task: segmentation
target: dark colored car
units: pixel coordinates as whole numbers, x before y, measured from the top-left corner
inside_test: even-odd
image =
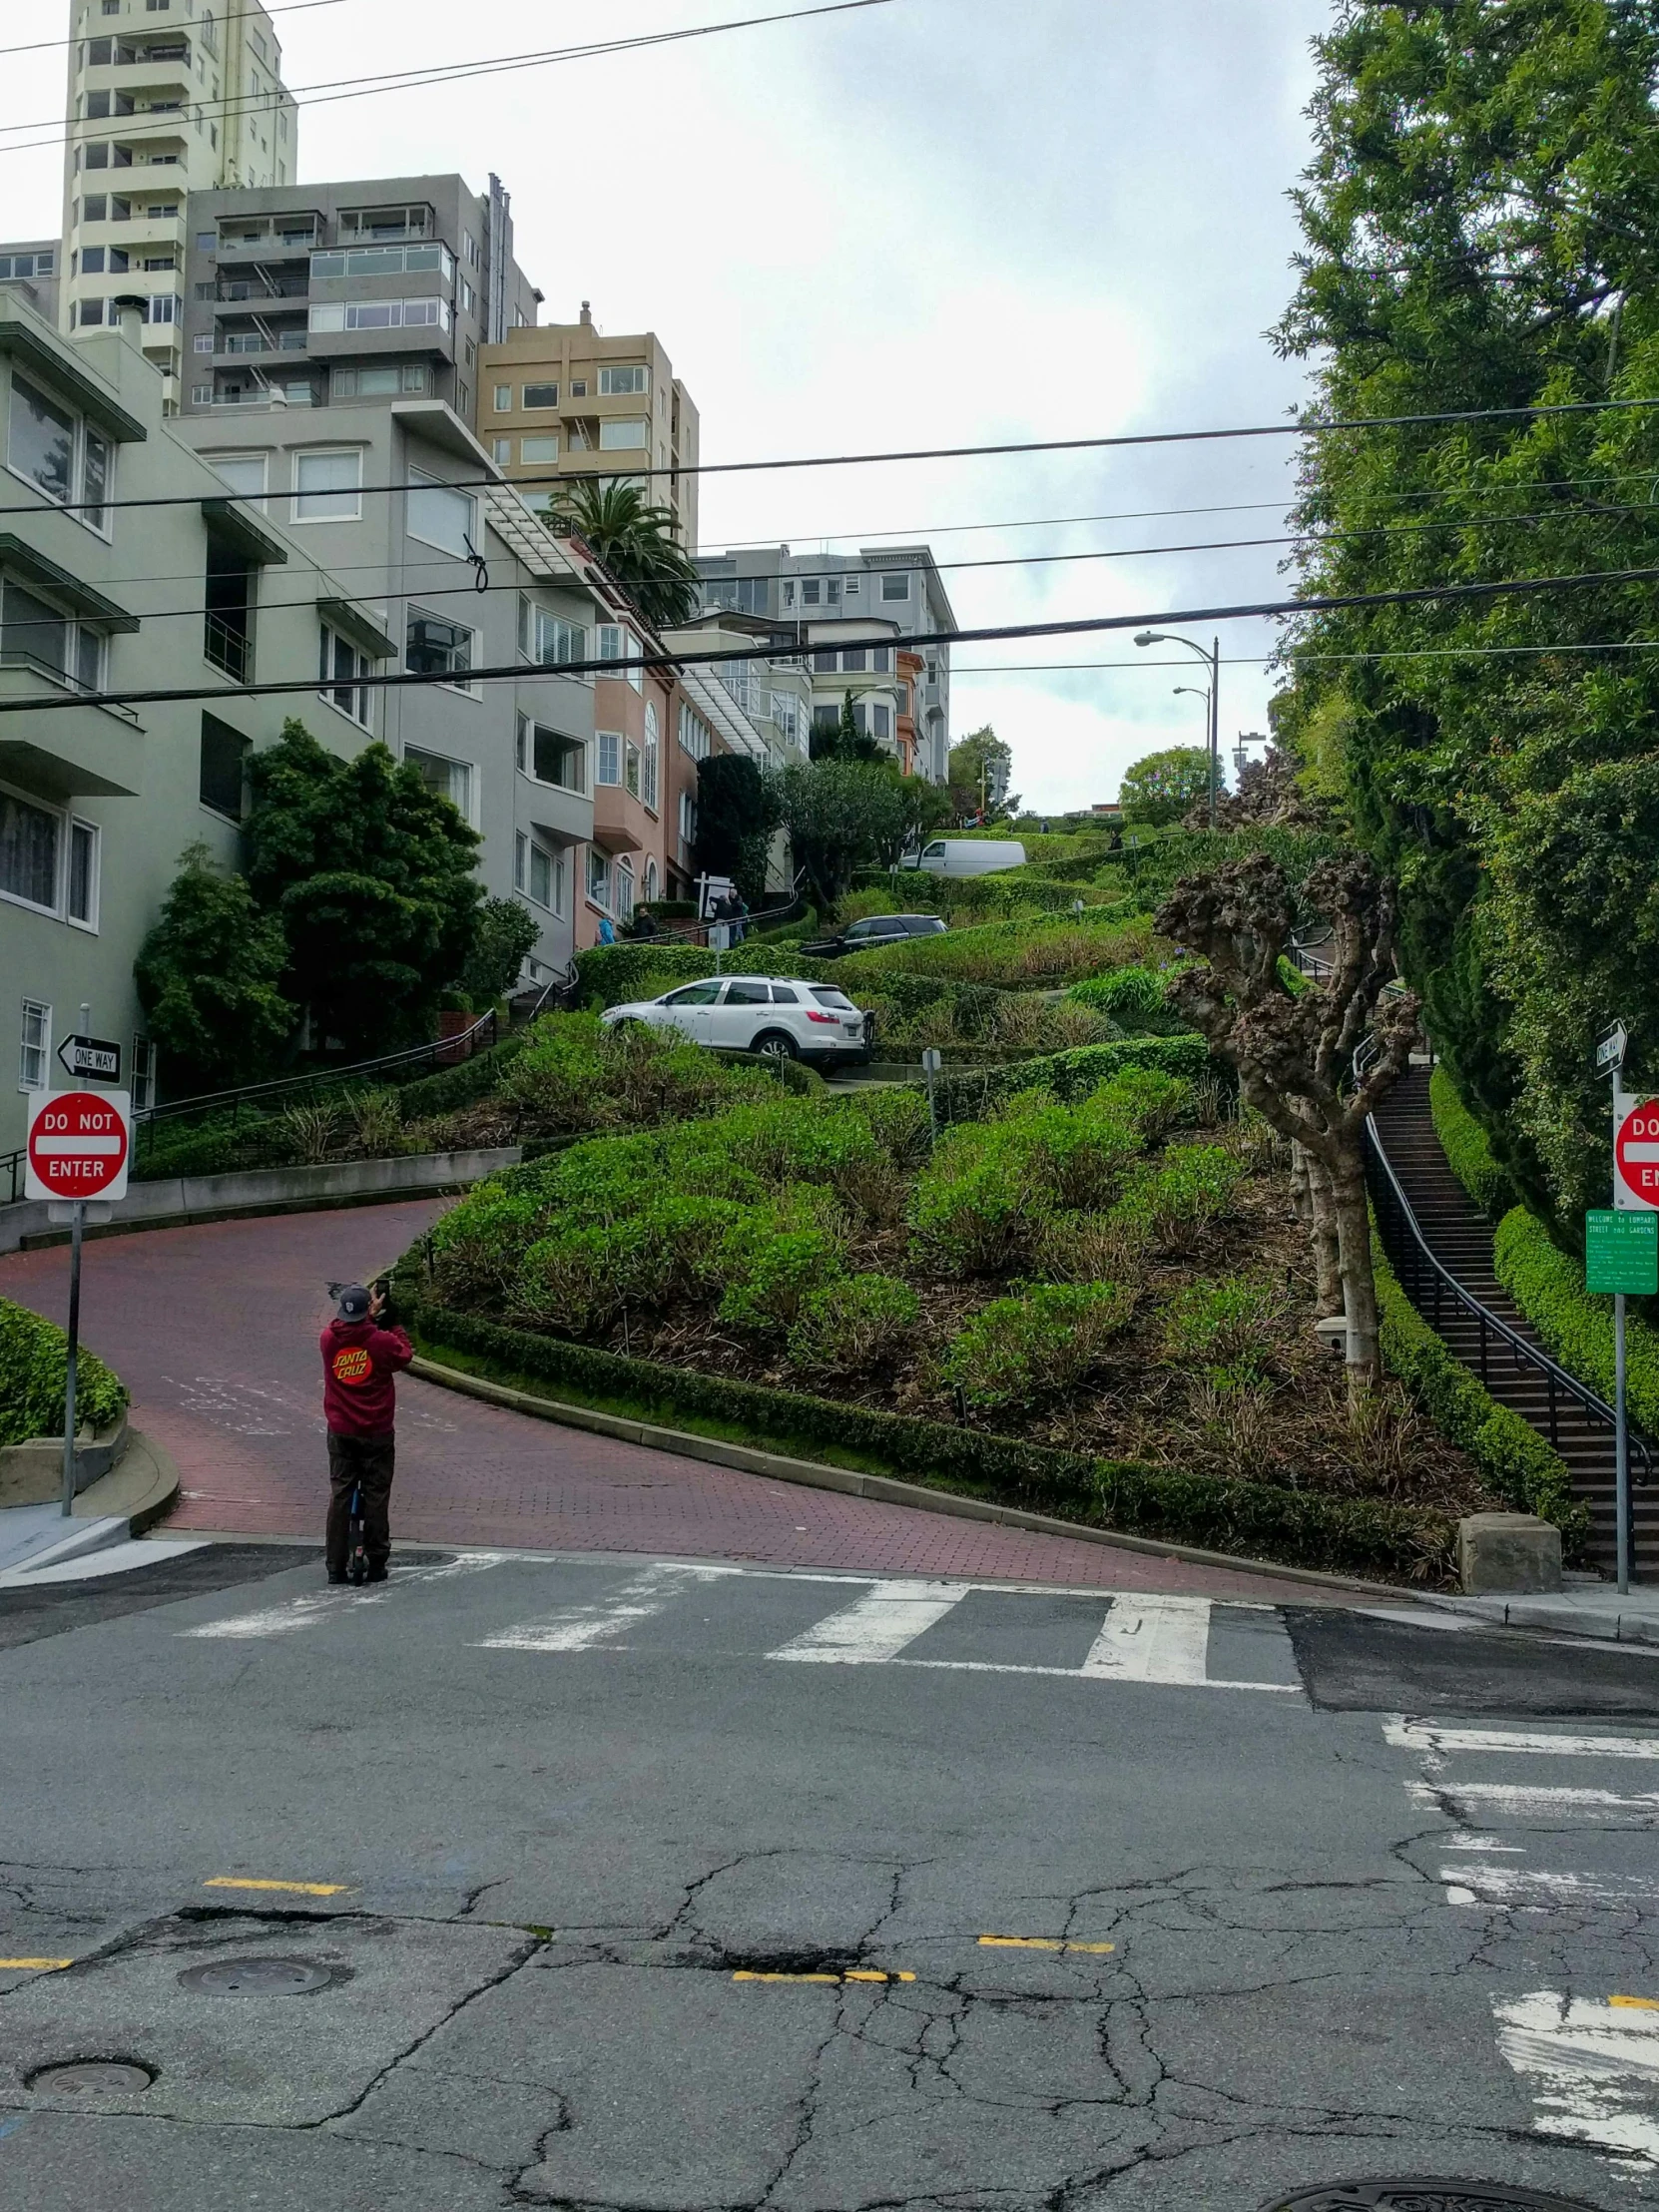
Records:
[[[947,924],[938,914],[893,914],[866,917],[852,922],[835,935],[804,944],[801,949],[806,956],[831,958],[915,938],[945,933]]]

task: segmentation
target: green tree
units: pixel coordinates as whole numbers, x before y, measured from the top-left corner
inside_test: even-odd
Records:
[[[873,764],[890,758],[877,740],[858,728],[854,715],[852,693],[849,687],[845,692],[835,724],[827,728],[814,727],[810,734],[809,751],[811,761],[835,760],[847,763]]]
[[[310,1010],[316,1043],[335,1037],[354,1056],[389,1050],[430,1034],[440,992],[457,981],[474,950],[483,891],[474,871],[478,837],[447,799],[431,794],[413,768],[398,762],[378,743],[345,760],[325,750],[298,721],[289,719],[277,744],[251,758],[254,806],[244,830],[248,872],[256,903],[279,918],[289,950],[283,989]]]
[[[1586,410],[1315,434],[1304,451],[1302,576],[1310,592],[1337,594],[1651,566],[1659,562],[1659,412],[1601,402],[1648,399],[1659,386],[1659,16],[1625,0],[1446,0],[1432,7],[1348,3],[1318,47],[1314,158],[1296,198],[1305,238],[1297,294],[1276,335],[1283,352],[1315,362],[1320,414],[1339,420],[1576,403]],[[1640,584],[1335,612],[1305,620],[1292,635],[1297,706],[1280,723],[1320,785],[1338,783],[1358,833],[1401,887],[1400,961],[1424,999],[1432,1035],[1500,1160],[1532,1200],[1563,1218],[1606,1195],[1605,1095],[1589,1070],[1593,1035],[1614,1014],[1627,1017],[1646,1075],[1659,1074],[1659,979],[1648,951],[1652,820],[1646,793],[1658,768],[1659,661],[1607,648],[1654,636],[1659,591]]]
[[[1193,806],[1207,798],[1210,781],[1210,756],[1205,748],[1177,747],[1154,753],[1134,763],[1124,774],[1118,796],[1124,824],[1159,828],[1179,822]]]
[[[759,901],[765,890],[769,846],[781,820],[780,796],[758,763],[745,755],[711,755],[699,765],[697,856],[706,872],[733,877],[751,905]]]
[[[689,620],[701,602],[701,584],[695,565],[680,540],[680,521],[671,507],[653,503],[639,486],[613,481],[586,480],[562,495],[551,519],[575,529],[614,577],[628,589],[644,619],[656,629],[671,627]]]
[[[827,759],[786,768],[774,779],[782,822],[789,835],[796,865],[806,870],[814,902],[826,917],[849,888],[854,868],[889,851],[895,859],[907,835],[906,780],[887,767]]]
[[[513,990],[527,956],[539,942],[540,926],[526,907],[516,898],[486,898],[478,909],[477,926],[472,948],[459,972],[459,985],[475,1009],[484,1011]]]
[[[1011,747],[997,736],[992,726],[986,724],[949,748],[947,778],[955,821],[965,822],[980,818],[988,824],[1012,819],[1019,809],[1019,795],[1007,792],[1012,762]]]
[[[258,910],[246,878],[217,869],[205,844],[195,843],[181,855],[181,868],[135,961],[136,986],[175,1095],[232,1087],[270,1075],[293,1032],[299,1011],[278,988],[286,963],[286,945],[279,919]]]

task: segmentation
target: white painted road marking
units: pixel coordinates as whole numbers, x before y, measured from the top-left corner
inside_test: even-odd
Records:
[[[1510,2067],[1532,2082],[1537,2132],[1593,2144],[1659,2167],[1659,2015],[1546,1990],[1492,2002],[1499,2049]]]
[[[1407,1783],[1406,1788],[1414,1803],[1428,1811],[1449,1803],[1463,1817],[1490,1821],[1607,1828],[1647,1827],[1659,1820],[1659,1793],[1620,1794],[1606,1789],[1537,1787],[1492,1783]]]
[[[1117,1596],[1080,1672],[1087,1677],[1194,1686],[1205,1684],[1211,1608],[1209,1599],[1182,1596]]]
[[[680,1565],[656,1563],[617,1590],[604,1602],[565,1608],[546,1621],[518,1625],[477,1641],[472,1648],[551,1652],[580,1652],[618,1637],[628,1629],[660,1613],[688,1587],[743,1572],[736,1567]]]
[[[285,1601],[246,1614],[228,1616],[179,1632],[185,1638],[246,1640],[272,1638],[304,1630],[337,1613],[382,1604],[388,1595],[412,1584],[436,1582],[498,1566],[512,1557],[510,1553],[471,1552],[427,1565],[392,1568],[386,1582],[371,1589],[348,1587],[303,1593]]]
[[[880,1580],[849,1606],[829,1615],[767,1655],[770,1659],[832,1664],[876,1664],[890,1661],[954,1608],[966,1593],[968,1585],[946,1581]]]
[[[1446,1727],[1394,1717],[1384,1723],[1384,1739],[1392,1747],[1438,1753],[1515,1754],[1593,1758],[1659,1759],[1659,1737],[1554,1735],[1541,1732],[1489,1730],[1464,1727]]]
[[[1512,1868],[1470,1859],[1461,1865],[1441,1867],[1437,1878],[1448,1885],[1447,1903],[1460,1906],[1481,1906],[1500,1910],[1593,1911],[1627,1909],[1644,1910],[1659,1909],[1659,1884],[1647,1878]]]

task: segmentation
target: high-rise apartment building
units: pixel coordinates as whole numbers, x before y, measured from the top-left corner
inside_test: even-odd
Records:
[[[489,339],[533,322],[540,296],[514,262],[510,198],[493,175],[485,195],[453,174],[191,194],[183,308],[184,413],[219,412],[269,404],[275,393],[290,406],[322,407],[378,399],[440,399],[470,426],[477,422],[481,357]]]
[[[478,434],[529,504],[544,508],[554,500],[558,478],[638,465],[641,486],[655,502],[674,509],[687,551],[696,551],[698,516],[697,476],[690,473],[699,459],[699,412],[655,333],[611,336],[594,325],[589,302],[583,301],[578,322],[512,328],[481,357]]]
[[[165,374],[164,403],[171,412],[181,403],[187,195],[230,186],[282,186],[296,174],[297,110],[281,81],[280,42],[259,0],[74,0],[71,25],[59,309],[63,329],[115,326],[124,296],[142,301],[146,354]]]
[[[941,784],[946,778],[949,740],[949,637],[957,625],[929,546],[911,545],[860,549],[856,554],[794,555],[788,546],[744,549],[698,558],[705,606],[756,616],[779,628],[792,627],[806,647],[814,686],[813,717],[819,726],[834,722],[850,692],[855,723],[901,760],[912,749],[914,772]],[[929,639],[912,653],[902,641]]]

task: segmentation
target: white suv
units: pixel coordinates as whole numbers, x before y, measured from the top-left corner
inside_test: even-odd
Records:
[[[837,986],[799,979],[744,976],[712,978],[677,988],[654,1000],[617,1005],[601,1013],[601,1022],[610,1028],[634,1024],[670,1028],[703,1045],[756,1052],[767,1056],[859,1065],[869,1059],[869,1020]]]

